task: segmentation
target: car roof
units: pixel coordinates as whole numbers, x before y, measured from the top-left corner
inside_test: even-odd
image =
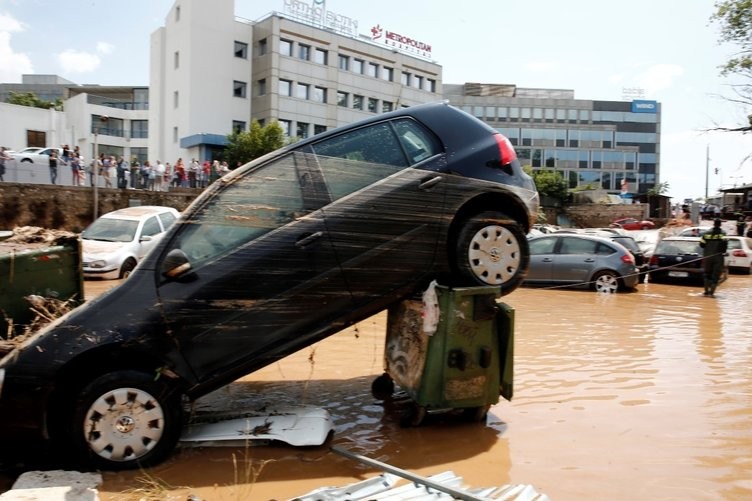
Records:
[[[666,236],[668,237],[664,237],[661,241],[692,241],[697,242],[701,240],[701,238],[696,236]]]
[[[139,219],[166,212],[170,212],[174,214],[178,212],[177,210],[171,207],[163,206],[135,206],[116,210],[103,215],[100,217],[107,218],[134,219]]]

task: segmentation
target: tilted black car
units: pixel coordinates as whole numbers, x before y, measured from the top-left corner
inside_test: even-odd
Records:
[[[53,323],[0,360],[0,431],[18,438],[20,431],[51,438],[66,454],[107,470],[155,464],[169,454],[181,434],[185,401],[197,398],[338,331],[424,289],[433,278],[448,285],[498,285],[503,295],[517,288],[529,263],[526,235],[537,214],[538,196],[531,178],[523,172],[510,141],[479,120],[442,102],[398,110],[311,137],[255,160],[217,181],[188,208],[124,283]]]

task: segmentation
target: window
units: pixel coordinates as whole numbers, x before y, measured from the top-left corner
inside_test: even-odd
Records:
[[[328,53],[325,49],[316,48],[314,51],[314,62],[318,64],[327,65],[328,63]]]
[[[315,88],[314,86],[312,100],[318,102],[322,103],[326,103],[327,101],[326,97],[327,93],[327,89],[325,88],[316,86]]]
[[[409,86],[411,82],[411,74],[406,72],[402,72],[401,75],[401,84],[405,86]]]
[[[259,79],[257,83],[257,94],[258,96],[262,96],[266,94],[267,93],[266,86],[266,79]]]
[[[349,56],[341,55],[338,56],[339,65],[339,69],[345,71],[349,70],[350,68],[350,60]]]
[[[381,70],[381,78],[384,80],[389,81],[393,81],[393,75],[394,71],[393,68],[386,67],[382,67]]]
[[[287,120],[279,120],[278,122],[283,131],[284,134],[289,137],[290,136],[291,128],[291,121]]]
[[[162,231],[160,226],[158,220],[157,216],[154,216],[147,219],[144,223],[142,230],[141,236],[154,236]]]
[[[175,21],[178,22],[180,21],[180,6],[176,6],[175,9]]]
[[[367,76],[373,77],[377,77],[378,75],[378,71],[379,67],[378,64],[369,62],[366,68],[367,72]]]
[[[374,113],[378,111],[378,100],[374,98],[368,98],[368,111]]]
[[[178,131],[178,127],[176,126],[174,127],[173,128],[173,142],[177,144],[179,136]]]
[[[424,78],[421,76],[417,76],[416,74],[413,79],[413,86],[418,89],[422,89],[423,87],[423,82]]]
[[[266,55],[268,50],[267,43],[267,39],[265,38],[258,41],[258,55],[261,56]]]
[[[353,95],[353,106],[352,106],[354,109],[363,110],[364,104],[364,97],[362,96],[357,95]]]
[[[179,68],[179,51],[175,51],[174,54],[174,68],[177,69]]]
[[[131,120],[131,138],[148,138],[148,120]]]
[[[174,108],[177,108],[179,104],[179,93],[178,91],[174,91],[173,96],[173,102]]]
[[[298,57],[299,59],[308,61],[310,58],[311,47],[307,45],[303,44],[299,44],[298,49]]]
[[[292,52],[293,42],[289,40],[281,39],[280,40],[279,47],[279,51],[281,55],[288,56],[292,56]]]
[[[247,94],[247,83],[239,81],[233,81],[233,94],[235,97],[246,98]]]
[[[309,135],[309,123],[299,122],[297,124],[297,134],[296,132],[297,137],[302,138],[300,139],[307,138]]]
[[[388,112],[393,111],[394,107],[393,103],[388,101],[382,101],[382,112]]]
[[[244,121],[233,120],[232,123],[232,131],[235,132],[242,132],[246,130],[247,123]]]
[[[248,44],[243,42],[235,41],[234,44],[234,53],[235,57],[244,59],[248,59]]]
[[[436,88],[436,80],[434,79],[426,79],[426,90],[427,90],[434,93],[437,91]]]
[[[325,125],[315,124],[314,127],[314,135],[317,135],[326,131],[327,129]]]
[[[278,91],[280,95],[285,96],[292,96],[292,82],[288,80],[279,79],[279,87]]]
[[[359,59],[353,59],[352,69],[353,73],[360,74],[362,74],[364,70],[364,66],[365,62],[363,60]]]
[[[307,84],[299,83],[296,86],[296,92],[295,97],[297,97],[303,99],[309,99],[309,87],[311,87]]]
[[[347,93],[339,91],[337,93],[337,102],[338,106],[345,107],[349,106],[348,105],[348,93]]]

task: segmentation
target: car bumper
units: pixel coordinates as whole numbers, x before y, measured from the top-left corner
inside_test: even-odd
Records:
[[[85,267],[82,269],[84,278],[114,279],[119,279],[119,269],[104,270],[88,268]]]
[[[24,440],[43,440],[48,438],[45,425],[46,405],[51,389],[35,380],[22,381],[9,377],[5,369],[0,368],[0,442],[16,442]],[[0,444],[0,449],[4,448]]]

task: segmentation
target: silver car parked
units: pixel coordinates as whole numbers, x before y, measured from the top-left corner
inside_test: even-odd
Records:
[[[637,286],[639,275],[633,255],[623,246],[606,238],[591,235],[570,233],[554,233],[529,239],[530,265],[523,284],[553,284],[588,287],[599,292],[614,292],[633,289]]]

